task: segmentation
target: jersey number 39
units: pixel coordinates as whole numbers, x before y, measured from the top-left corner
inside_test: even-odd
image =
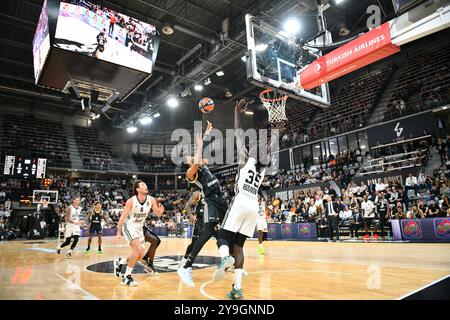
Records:
[[[261,175],[258,173],[257,175],[253,170],[249,170],[248,173],[249,176],[248,177],[245,181],[246,183],[251,184],[256,188],[258,188],[260,179],[261,179]]]

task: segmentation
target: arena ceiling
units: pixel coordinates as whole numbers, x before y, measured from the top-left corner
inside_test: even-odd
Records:
[[[316,0],[124,0],[107,0],[103,1],[92,1],[162,28],[166,22],[174,26],[175,32],[170,36],[161,33],[161,43],[153,75],[146,83],[123,103],[114,105],[108,112],[108,126],[123,126],[144,112],[163,107],[169,95],[176,94],[209,77],[211,81],[202,94],[218,99],[236,99],[240,96],[256,94],[260,90],[247,82],[246,78],[245,65],[240,58],[245,55],[246,43],[244,15],[248,13],[258,16],[271,16],[270,23],[281,25],[284,16],[303,16],[308,28],[304,28],[301,37],[307,39],[317,32],[317,22],[313,16],[317,11]],[[34,85],[31,45],[43,0],[5,0],[0,9],[0,96],[4,105],[34,108],[67,114],[83,114],[78,102],[63,103],[59,92],[41,88]],[[338,33],[344,22],[350,33],[347,37],[366,31],[365,21],[367,5],[375,4],[381,7],[383,22],[393,17],[392,0],[344,0],[337,4],[335,0],[321,1],[330,3],[330,7],[325,11],[329,31],[332,31],[334,41],[342,40]],[[220,37],[223,21],[229,20],[229,40],[224,42]],[[200,44],[202,48],[188,58],[188,52]],[[227,89],[233,93],[232,98],[227,98],[223,95]],[[224,71],[224,76],[218,77],[215,73],[220,70]],[[195,96],[187,96],[185,100],[194,102]],[[183,63],[176,65],[180,59],[187,59]]]

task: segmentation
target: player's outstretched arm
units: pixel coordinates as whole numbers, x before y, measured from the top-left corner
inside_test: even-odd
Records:
[[[71,211],[69,206],[66,210],[65,217],[65,222],[68,223],[73,223],[71,215]]]
[[[133,202],[132,198],[131,198],[127,200],[125,207],[120,217],[117,227],[117,237],[121,237],[121,233],[122,227],[125,221],[132,209],[133,203]]]
[[[209,136],[210,133],[213,128],[212,123],[208,121],[207,122],[208,124],[204,134],[202,138],[201,133],[196,133],[195,136],[195,140],[197,147],[196,154],[194,155],[193,164],[188,170],[186,174],[187,177],[189,181],[194,181],[197,174],[199,166],[202,164],[203,160],[203,154],[204,150],[209,143],[208,140],[205,144],[204,142]]]
[[[248,103],[245,99],[241,99],[235,104],[234,117],[234,126],[236,139],[236,143],[238,152],[237,157],[237,162],[240,168],[244,166],[247,158],[248,152],[245,147],[245,141],[243,129],[241,128],[240,115],[245,109]]]

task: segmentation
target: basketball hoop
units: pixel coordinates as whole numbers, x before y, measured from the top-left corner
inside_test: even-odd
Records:
[[[284,95],[278,92],[271,89],[266,89],[260,93],[260,98],[264,106],[267,110],[269,116],[268,121],[273,124],[277,124],[284,121],[288,121],[285,112],[285,107],[288,95]]]

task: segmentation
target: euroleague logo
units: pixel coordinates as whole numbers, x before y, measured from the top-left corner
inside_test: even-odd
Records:
[[[156,257],[153,264],[155,269],[158,273],[175,272],[177,271],[179,262],[183,256],[164,256]],[[207,256],[198,256],[195,261],[194,265],[192,267],[193,270],[198,269],[202,269],[211,267],[215,266],[219,264],[221,260],[219,257]],[[114,273],[114,265],[112,260],[93,264],[86,267],[86,269],[93,272],[104,273]],[[137,263],[133,269],[133,273],[138,274],[146,274],[144,267],[141,263]]]
[[[450,219],[448,218],[444,218],[440,219],[438,218],[433,221],[436,236],[439,238],[443,238],[447,239],[450,238]]]
[[[405,238],[421,238],[422,234],[419,222],[415,220],[409,220],[407,221],[402,221],[402,230],[405,236]]]
[[[306,223],[302,223],[298,225],[299,233],[299,237],[302,238],[310,238],[311,236],[311,232],[310,225]]]

